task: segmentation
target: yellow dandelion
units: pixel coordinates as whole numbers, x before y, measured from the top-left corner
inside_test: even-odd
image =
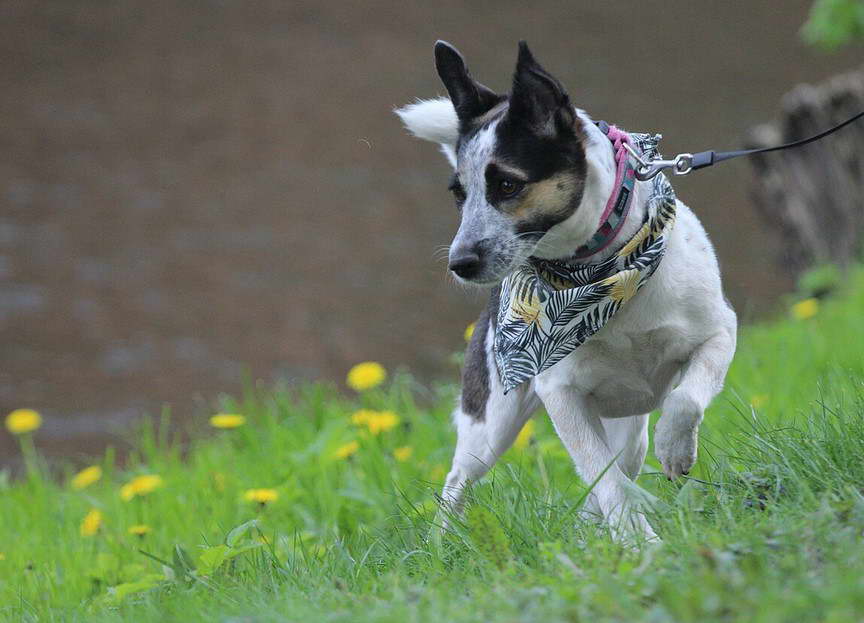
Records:
[[[128,483],[122,486],[120,490],[120,496],[122,500],[129,501],[135,497],[144,496],[163,486],[164,482],[160,476],[156,475],[143,475],[135,478]]]
[[[359,443],[355,440],[354,440],[340,446],[334,453],[334,457],[338,459],[346,459],[354,454],[358,451],[359,447]]]
[[[102,467],[95,465],[86,468],[80,471],[72,478],[70,482],[72,489],[77,490],[83,489],[93,484],[101,479],[102,475]]]
[[[231,414],[221,413],[212,416],[209,421],[210,425],[216,428],[223,429],[231,429],[239,427],[245,424],[246,420],[245,416],[238,414]]]
[[[387,375],[385,368],[380,363],[370,361],[358,364],[352,367],[348,373],[346,381],[348,386],[357,391],[362,392],[373,388],[381,384],[385,379]]]
[[[813,317],[818,314],[820,304],[818,299],[814,298],[808,298],[792,305],[791,312],[793,317],[798,320],[805,320]]]
[[[474,334],[475,327],[475,323],[471,322],[465,329],[464,332],[464,338],[465,342],[469,342]]]
[[[361,409],[356,411],[352,414],[351,419],[352,423],[358,426],[366,426],[370,420],[377,415],[377,411],[369,409]]]
[[[80,535],[83,537],[87,537],[94,536],[99,530],[102,524],[102,513],[96,509],[91,509],[83,519],[80,526]]]
[[[404,446],[397,448],[393,451],[393,455],[396,460],[400,462],[404,462],[410,459],[413,454],[413,448],[410,446]]]
[[[137,524],[129,527],[127,531],[129,534],[143,538],[145,535],[149,534],[152,530],[150,526],[145,524]]]
[[[123,501],[129,501],[136,496],[135,489],[130,482],[120,487],[120,496]]]
[[[379,411],[366,423],[369,430],[373,435],[377,435],[382,432],[386,432],[399,425],[400,419],[398,415],[392,411]]]
[[[248,489],[243,495],[243,497],[246,501],[255,502],[263,506],[269,503],[277,500],[279,496],[277,491],[275,489],[260,488],[256,489]]]
[[[0,553],[0,561],[2,561],[6,560],[6,556],[5,553],[1,552]]]
[[[634,269],[624,271],[620,272],[604,280],[603,283],[612,286],[608,296],[612,299],[624,303],[630,300],[636,293],[640,280],[640,275],[638,271]]]
[[[352,414],[351,419],[352,423],[361,427],[365,426],[374,436],[390,430],[399,424],[400,420],[399,416],[392,411],[379,411],[367,409],[361,409]]]
[[[13,434],[22,434],[31,432],[41,427],[42,420],[40,414],[36,411],[32,409],[16,409],[7,415],[5,422],[6,428]]]
[[[534,420],[528,420],[523,427],[517,436],[514,442],[514,445],[517,449],[521,450],[527,447],[531,440],[534,434],[535,426]]]

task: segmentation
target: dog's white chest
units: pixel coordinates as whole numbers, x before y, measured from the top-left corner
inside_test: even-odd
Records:
[[[566,375],[568,384],[575,386],[586,400],[597,402],[602,406],[601,412],[607,417],[623,417],[646,413],[655,409],[676,379],[684,362],[694,347],[679,329],[673,326],[659,327],[649,331],[621,331],[609,325],[548,372],[557,375]]]

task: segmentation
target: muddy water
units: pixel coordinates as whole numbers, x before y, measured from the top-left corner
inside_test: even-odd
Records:
[[[266,381],[342,377],[349,364],[372,357],[392,367],[404,363],[424,378],[453,375],[447,360],[483,298],[452,286],[433,251],[448,240],[458,220],[444,189],[448,169],[433,147],[406,139],[389,109],[414,97],[441,93],[431,62],[431,44],[441,36],[461,46],[478,78],[495,88],[506,89],[518,38],[528,39],[540,59],[565,82],[579,106],[628,128],[664,131],[666,152],[737,146],[742,128],[774,116],[780,96],[798,81],[815,81],[860,62],[861,49],[830,57],[809,52],[796,38],[810,1],[736,2],[553,2],[530,6],[523,2],[427,3],[170,2],[166,1],[11,0],[0,8],[0,413],[24,405],[42,410],[48,422],[37,441],[50,454],[74,456],[116,440],[117,429],[169,402],[179,418],[202,417],[219,391],[237,391],[243,372]],[[745,316],[766,308],[788,281],[769,261],[777,238],[753,214],[747,195],[749,169],[741,162],[678,181],[679,195],[695,207],[718,245],[730,297]],[[15,460],[12,440],[0,433],[0,463]]]

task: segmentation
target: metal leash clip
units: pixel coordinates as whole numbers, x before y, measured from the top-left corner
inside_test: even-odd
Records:
[[[641,156],[630,144],[625,142],[624,147],[638,164],[635,170],[635,177],[641,181],[646,181],[654,178],[657,174],[666,169],[672,169],[676,175],[686,175],[692,171],[693,155],[689,153],[683,153],[678,155],[672,160],[665,160],[659,159],[647,161],[643,160]]]

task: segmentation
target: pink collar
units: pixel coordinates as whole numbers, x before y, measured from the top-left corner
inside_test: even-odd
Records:
[[[611,141],[615,153],[616,175],[612,193],[601,216],[598,229],[589,241],[577,249],[572,258],[581,260],[596,254],[609,246],[619,233],[625,221],[631,207],[635,180],[635,170],[630,161],[629,154],[623,145],[632,143],[629,135],[616,127],[600,121],[597,126]]]

